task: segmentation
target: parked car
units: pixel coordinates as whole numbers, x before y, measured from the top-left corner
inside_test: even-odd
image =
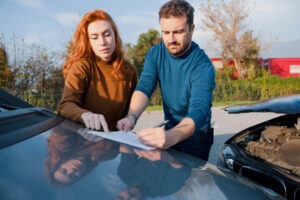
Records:
[[[229,107],[224,109],[229,113],[235,114],[249,112],[269,112],[280,113],[278,117],[263,122],[245,129],[233,135],[230,139],[226,141],[224,145],[220,150],[219,156],[217,165],[220,169],[232,172],[251,180],[291,200],[300,200],[300,94],[293,95],[275,98],[253,104]]]
[[[156,149],[148,151],[110,140],[91,134],[81,125],[63,118],[45,109],[33,106],[0,89],[0,200],[21,199],[25,200],[40,199],[88,199],[178,199],[240,199],[244,198],[251,199],[284,199],[281,196],[253,182],[235,175],[228,176],[215,166],[191,156],[172,150],[161,151]]]

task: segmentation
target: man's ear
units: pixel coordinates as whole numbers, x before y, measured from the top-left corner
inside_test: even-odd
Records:
[[[192,24],[190,26],[190,32],[193,32],[195,28],[195,26],[196,25]]]

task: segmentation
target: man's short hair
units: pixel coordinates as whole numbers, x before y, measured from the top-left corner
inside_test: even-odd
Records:
[[[194,21],[194,9],[187,1],[183,0],[170,0],[170,1],[166,3],[160,8],[159,15],[159,21],[161,18],[180,17],[187,17],[187,24],[192,25]]]

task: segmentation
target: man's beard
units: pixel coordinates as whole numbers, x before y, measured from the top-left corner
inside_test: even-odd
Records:
[[[180,51],[176,52],[173,53],[170,48],[171,45],[179,46],[179,47],[181,46],[180,43],[174,42],[173,43],[169,43],[167,44],[167,48],[170,54],[171,54],[176,57],[183,55],[188,49],[189,49],[190,45],[189,43],[185,43],[183,47],[178,50]]]

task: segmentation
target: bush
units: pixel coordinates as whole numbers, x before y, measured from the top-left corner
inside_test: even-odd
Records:
[[[272,76],[263,70],[261,71],[261,77],[254,79],[244,79],[232,80],[228,78],[229,76],[226,71],[218,71],[216,78],[216,87],[214,91],[214,102],[239,101],[253,101],[264,100],[270,98],[300,93],[300,78],[295,77],[285,78],[281,78],[277,76]]]

